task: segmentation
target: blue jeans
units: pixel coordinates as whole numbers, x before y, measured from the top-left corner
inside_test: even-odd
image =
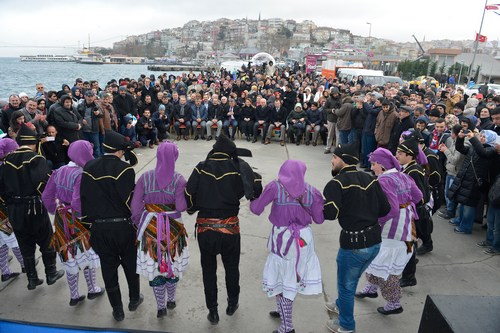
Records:
[[[93,145],[93,154],[94,158],[96,158],[102,155],[99,137],[99,133],[97,131],[96,133],[90,132],[82,132],[83,134],[84,139],[89,142]]]
[[[230,120],[225,120],[223,124],[223,128],[225,132],[228,137],[234,138],[237,130],[238,125],[238,121],[234,119]],[[232,127],[232,132],[230,135],[229,131],[229,128],[230,124]]]
[[[366,167],[370,167],[370,163],[368,159],[368,155],[373,152],[376,148],[376,144],[375,135],[370,133],[362,133],[362,143],[361,147],[362,151],[362,157],[361,161],[363,166]]]
[[[347,144],[348,142],[350,130],[339,130],[339,136],[338,141],[340,141],[336,144]]]
[[[456,202],[448,198],[448,192],[455,178],[456,177],[448,174],[446,175],[445,184],[445,193],[446,207],[447,211],[451,216],[455,216],[456,212],[457,204]]]
[[[487,235],[486,240],[496,251],[500,251],[500,207],[496,207],[490,204],[488,207],[487,222],[488,229],[487,230]]]
[[[380,244],[376,244],[368,248],[352,250],[349,250],[340,248],[337,257],[337,279],[338,297],[336,301],[336,304],[339,309],[339,323],[344,329],[355,330],[354,311],[354,297],[359,280],[362,274],[371,262],[377,255],[380,248]]]
[[[352,128],[349,133],[348,138],[348,144],[351,144],[357,141],[361,141],[361,134],[362,130],[360,129],[358,129]]]
[[[457,226],[458,224],[458,228],[468,234],[472,233],[473,226],[476,214],[476,207],[463,205],[464,204],[460,204],[458,209],[459,215],[457,218],[453,219],[453,221]]]

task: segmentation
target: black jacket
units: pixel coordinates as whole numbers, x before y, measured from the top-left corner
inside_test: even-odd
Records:
[[[283,124],[286,124],[286,120],[288,112],[287,111],[282,105],[278,111],[277,111],[275,107],[273,107],[270,111],[270,123],[279,122]]]
[[[481,197],[480,193],[487,191],[487,188],[483,189],[479,187],[478,178],[487,183],[489,176],[489,169],[490,163],[497,155],[495,148],[488,146],[482,145],[475,136],[468,141],[472,144],[469,146],[464,146],[464,138],[458,137],[455,144],[456,150],[465,156],[463,163],[448,192],[448,198],[465,205],[475,207],[478,203]]]
[[[53,113],[54,124],[58,132],[58,137],[68,140],[71,143],[80,139],[81,139],[81,131],[77,128],[82,125],[82,119],[79,113],[71,109],[70,110],[66,109],[62,106],[60,106],[54,110]]]

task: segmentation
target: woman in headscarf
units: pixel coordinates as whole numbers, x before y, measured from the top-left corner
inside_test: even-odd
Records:
[[[483,194],[488,192],[488,175],[490,164],[494,159],[497,154],[495,147],[497,135],[494,131],[488,130],[481,131],[478,138],[473,131],[466,132],[463,130],[459,133],[455,144],[456,150],[465,156],[463,163],[448,192],[448,197],[456,202],[460,203],[459,210],[459,216],[449,222],[455,226],[454,233],[465,234],[471,234],[476,213],[476,208]],[[463,145],[466,137],[469,139],[470,146]]]
[[[267,185],[259,198],[251,202],[250,209],[255,214],[260,215],[268,204],[272,203],[269,219],[273,226],[268,241],[269,254],[264,268],[263,279],[263,289],[269,297],[276,296],[277,310],[269,313],[273,318],[281,318],[281,326],[274,333],[294,332],[292,320],[292,312],[293,300],[297,294],[312,295],[322,293],[322,284],[320,264],[314,249],[314,243],[312,229],[308,226],[313,222],[320,224],[324,222],[323,209],[324,201],[320,191],[305,182],[306,165],[302,161],[288,160],[280,167],[278,178]]]
[[[8,218],[7,208],[3,200],[0,200],[0,261],[1,281],[4,282],[8,281],[17,277],[20,273],[11,271],[9,265],[8,254],[9,248],[10,248],[18,260],[23,272],[25,272],[24,261],[16,238]],[[15,141],[9,138],[4,138],[0,140],[0,165],[3,163],[4,157],[17,149],[18,145]]]
[[[183,176],[175,171],[175,162],[180,154],[175,143],[165,142],[159,145],[157,152],[157,163],[155,169],[145,172],[137,181],[131,205],[132,218],[138,229],[137,238],[139,242],[137,258],[137,273],[143,276],[149,280],[149,284],[152,288],[157,302],[157,317],[161,318],[167,314],[167,308],[172,309],[176,307],[175,297],[177,283],[188,264],[189,254],[186,240],[188,235],[182,223],[181,214],[187,207],[184,192],[187,183]]]
[[[398,161],[388,149],[378,148],[369,156],[369,161],[381,187],[385,193],[391,206],[390,214],[377,219],[382,229],[382,244],[378,254],[368,267],[366,271],[367,284],[361,291],[354,295],[358,298],[376,298],[378,295],[377,291],[380,287],[383,298],[388,302],[382,307],[377,308],[378,312],[385,315],[401,313],[403,309],[400,302],[402,295],[402,289],[399,282],[402,273],[406,265],[412,256],[413,241],[416,240],[416,231],[413,219],[418,219],[415,206],[422,200],[422,194],[412,178],[406,174],[402,172]]]
[[[56,251],[65,270],[71,297],[69,305],[74,306],[85,299],[84,295],[79,294],[78,287],[79,271],[83,269],[88,288],[87,299],[94,299],[102,295],[105,291],[96,284],[96,269],[100,267],[100,258],[90,246],[90,232],[87,225],[79,220],[81,215],[80,186],[83,168],[88,161],[93,160],[93,149],[91,144],[84,140],[78,140],[69,145],[68,155],[71,160],[69,164],[58,169],[53,172],[42,194],[42,200],[49,213],[55,214],[54,222],[55,230],[50,246]]]

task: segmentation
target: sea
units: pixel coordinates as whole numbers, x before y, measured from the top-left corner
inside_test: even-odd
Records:
[[[57,91],[61,90],[62,85],[66,84],[72,87],[76,78],[81,78],[85,81],[98,80],[100,88],[104,88],[109,81],[113,79],[118,80],[125,77],[137,79],[141,74],[157,76],[165,72],[158,72],[148,71],[147,65],[117,64],[102,64],[98,65],[90,64],[83,64],[72,62],[21,62],[19,58],[0,57],[0,100],[7,100],[10,95],[14,93],[18,94],[24,92],[31,97],[35,96],[37,83],[43,83],[46,92],[53,90]],[[181,75],[181,72],[167,72],[168,75]]]

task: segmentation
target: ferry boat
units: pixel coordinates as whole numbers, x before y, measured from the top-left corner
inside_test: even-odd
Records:
[[[104,62],[103,57],[101,54],[97,53],[81,53],[75,57],[77,63],[86,64],[103,64]]]
[[[21,55],[20,57],[20,61],[25,62],[74,62],[75,60],[76,59],[72,56],[62,55]]]

